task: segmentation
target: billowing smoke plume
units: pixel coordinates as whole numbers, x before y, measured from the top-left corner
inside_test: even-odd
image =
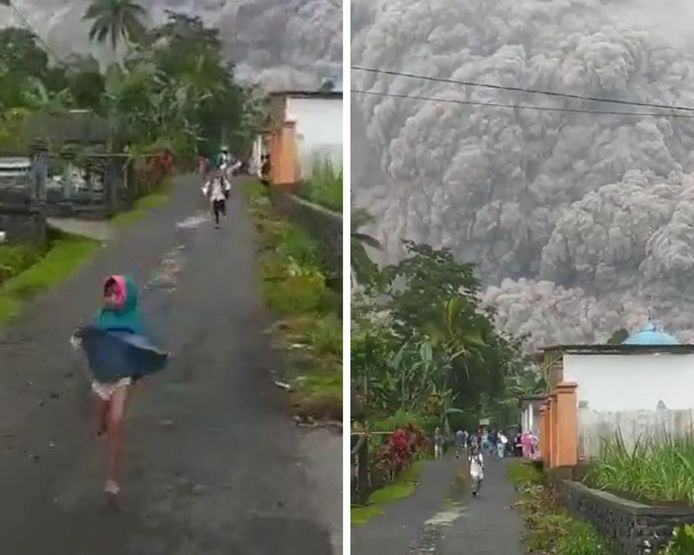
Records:
[[[484,298],[499,308],[499,324],[513,333],[530,333],[532,344],[601,341],[618,328],[638,325],[649,313],[686,340],[694,329],[694,173],[694,119],[617,116],[471,106],[354,93],[352,183],[357,205],[370,209],[377,222],[371,232],[385,245],[386,261],[400,256],[402,238],[451,248],[460,258],[475,261],[488,289]],[[597,97],[694,106],[694,60],[687,45],[694,44],[679,21],[692,13],[685,2],[648,3],[630,0],[380,0],[354,0],[352,64],[443,78],[566,92]],[[470,101],[600,110],[653,112],[657,110],[556,98],[352,71],[352,89]]]
[[[340,0],[151,0],[140,2],[148,10],[154,23],[163,22],[166,9],[200,16],[206,23],[219,27],[228,57],[238,65],[239,74],[244,78],[263,83],[270,89],[318,87],[324,79],[341,77],[342,47],[342,5]],[[78,0],[13,0],[15,4],[58,54],[94,52],[95,48],[88,41],[88,24],[80,21],[88,3]],[[0,6],[0,26],[20,24],[10,10]]]

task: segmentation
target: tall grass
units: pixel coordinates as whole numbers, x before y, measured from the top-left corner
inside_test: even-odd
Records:
[[[639,438],[631,449],[627,448],[621,434],[617,434],[614,439],[603,443],[599,457],[592,464],[585,478],[585,482],[592,487],[630,494],[644,500],[655,502],[681,502],[694,505],[694,436],[690,434],[675,438],[666,433],[656,438]]]
[[[343,172],[341,167],[338,168],[329,157],[316,159],[312,167],[311,177],[305,185],[301,193],[308,200],[331,210],[342,213],[343,204]]]

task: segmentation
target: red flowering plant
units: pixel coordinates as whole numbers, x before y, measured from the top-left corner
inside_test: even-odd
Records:
[[[376,455],[375,467],[386,475],[388,481],[392,481],[405,469],[411,464],[421,450],[426,449],[427,441],[425,434],[420,430],[410,423],[405,426],[397,429],[391,434],[386,442],[381,446]]]

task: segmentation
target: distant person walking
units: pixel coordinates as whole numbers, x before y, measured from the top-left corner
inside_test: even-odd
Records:
[[[501,432],[499,432],[497,438],[497,454],[500,459],[504,457],[508,442],[508,438]]]
[[[434,435],[434,451],[435,459],[437,460],[441,458],[443,454],[444,437],[441,431],[440,427],[436,427]]]
[[[532,458],[532,439],[531,435],[527,430],[521,434],[521,439],[520,439],[522,455],[525,458]]]
[[[481,450],[477,447],[472,452],[468,459],[469,463],[469,470],[472,483],[472,494],[476,497],[479,493],[484,476],[484,459]]]
[[[467,431],[461,430],[456,431],[456,458],[459,458],[460,456],[465,450],[467,446]]]

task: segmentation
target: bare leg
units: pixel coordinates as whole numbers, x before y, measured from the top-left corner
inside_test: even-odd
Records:
[[[105,400],[101,397],[97,396],[96,401],[98,425],[97,432],[97,436],[100,437],[104,435],[107,431],[108,427],[108,421],[110,404],[109,401]]]
[[[122,442],[123,438],[122,427],[123,416],[128,393],[128,387],[120,387],[113,393],[110,403],[110,410],[108,422],[108,476],[106,486],[106,492],[116,495],[120,490],[119,484],[121,475],[122,459]]]

